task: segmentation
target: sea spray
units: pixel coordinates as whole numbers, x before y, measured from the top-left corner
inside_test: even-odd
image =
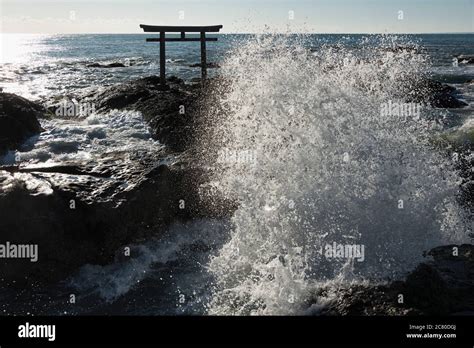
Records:
[[[208,161],[214,165],[213,180],[224,196],[238,201],[239,207],[232,219],[231,238],[208,263],[208,270],[215,277],[212,299],[207,308],[210,314],[302,314],[312,302],[317,286],[334,282],[375,281],[400,278],[421,260],[423,251],[438,245],[464,241],[466,237],[465,218],[455,199],[460,179],[449,161],[428,146],[428,138],[438,125],[425,116],[431,111],[428,107],[420,108],[420,117],[380,117],[381,106],[386,102],[403,103],[403,92],[412,79],[425,73],[428,60],[415,48],[406,49],[395,39],[384,37],[375,45],[373,38],[361,44],[357,50],[340,45],[322,46],[312,54],[305,46],[285,36],[257,36],[234,50],[223,64],[223,75],[230,79],[219,101],[218,114],[210,114],[212,128],[202,146],[208,150]],[[356,262],[351,258],[327,258],[324,254],[325,245],[334,244],[364,246],[364,262]],[[246,166],[241,162],[217,161],[215,154],[223,150],[236,152],[246,150],[256,154],[256,162]]]

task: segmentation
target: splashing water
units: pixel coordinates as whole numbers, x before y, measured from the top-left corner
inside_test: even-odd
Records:
[[[459,178],[449,161],[429,146],[429,136],[438,126],[427,117],[433,110],[424,105],[417,117],[382,116],[380,107],[388,102],[403,102],[401,93],[412,78],[424,74],[429,61],[415,49],[392,49],[399,44],[394,38],[380,38],[377,44],[368,39],[356,50],[339,45],[322,47],[316,52],[310,53],[301,42],[289,42],[287,36],[257,36],[231,53],[223,65],[224,76],[231,76],[226,92],[220,95],[220,104],[226,112],[211,116],[213,126],[210,143],[205,144],[218,159],[209,155],[208,160],[217,164],[213,178],[223,195],[238,201],[239,207],[232,219],[233,227],[230,240],[210,261],[208,268],[216,280],[208,312],[214,314],[301,314],[309,305],[318,287],[331,282],[378,281],[401,277],[421,260],[423,250],[442,244],[463,242],[467,237],[464,212],[456,202]],[[364,258],[329,258],[325,251],[332,244],[364,246]],[[238,157],[244,152],[253,156]]]

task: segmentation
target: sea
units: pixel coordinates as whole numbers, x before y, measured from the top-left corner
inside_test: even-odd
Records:
[[[174,225],[154,239],[134,245],[132,258],[107,265],[86,264],[59,284],[11,293],[9,289],[0,289],[0,315],[298,315],[317,314],[337,297],[336,289],[357,284],[376,284],[401,279],[423,260],[422,252],[439,245],[468,242],[472,216],[455,198],[461,176],[452,160],[429,146],[429,139],[440,134],[474,128],[474,65],[455,58],[460,55],[474,56],[474,34],[367,35],[363,34],[219,34],[217,42],[207,43],[207,59],[220,67],[208,69],[210,76],[230,76],[233,86],[221,101],[230,112],[226,117],[216,118],[205,146],[223,150],[211,182],[220,193],[241,203],[231,218],[218,220],[205,219]],[[0,86],[3,92],[13,93],[40,102],[96,91],[111,85],[159,73],[159,44],[144,41],[154,35],[132,34],[25,35],[0,34]],[[83,119],[42,119],[43,134],[27,141],[25,146],[0,158],[1,165],[13,164],[19,156],[24,164],[48,164],[101,155],[112,148],[153,150],[160,147],[140,115],[132,110],[90,115]],[[434,109],[424,105],[420,116],[410,120],[380,114],[381,104],[398,101],[401,83],[409,76],[426,76],[456,87],[458,98],[469,105],[461,109]],[[200,46],[194,42],[169,42],[166,48],[166,73],[191,83],[201,76],[200,68],[190,66],[200,62]],[[88,66],[92,64],[122,63],[125,67],[107,68]],[[92,148],[93,134],[100,134],[100,146]],[[68,299],[73,293],[77,299],[73,306]],[[247,154],[236,162],[237,153]]]

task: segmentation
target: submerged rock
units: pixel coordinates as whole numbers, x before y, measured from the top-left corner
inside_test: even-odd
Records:
[[[44,115],[45,111],[43,107],[22,97],[8,93],[0,93],[0,155],[6,151],[16,149],[29,137],[41,133],[41,127],[38,119]]]

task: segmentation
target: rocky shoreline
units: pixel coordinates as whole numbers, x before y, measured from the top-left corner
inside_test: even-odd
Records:
[[[202,200],[200,190],[206,182],[206,169],[191,163],[195,160],[193,150],[203,112],[201,100],[208,98],[210,89],[202,88],[200,84],[188,84],[177,78],[168,78],[169,88],[163,89],[158,76],[152,76],[109,87],[76,98],[82,102],[95,103],[98,112],[104,113],[113,110],[139,110],[158,141],[165,146],[153,153],[137,153],[133,155],[122,151],[113,151],[98,161],[82,160],[46,166],[16,165],[0,167],[0,229],[3,240],[39,245],[39,262],[33,264],[22,260],[4,260],[0,264],[3,286],[16,287],[39,282],[48,283],[60,281],[85,264],[109,264],[126,245],[158,236],[174,222],[184,222],[202,217],[217,218],[231,215],[236,205],[217,197],[211,202]],[[470,245],[459,246],[459,256],[454,257],[451,253],[453,246],[442,246],[426,253],[434,259],[423,263],[407,276],[406,281],[376,286],[355,286],[339,289],[335,300],[322,313],[329,315],[393,315],[465,313],[474,311],[474,247]],[[17,149],[27,138],[41,133],[39,119],[55,112],[59,106],[58,102],[48,101],[41,105],[11,94],[0,93],[0,154]],[[467,105],[458,99],[453,88],[435,81],[425,80],[407,94],[407,102],[423,102],[439,108],[459,108]],[[399,305],[393,300],[400,293],[405,294],[405,305]],[[468,186],[466,197],[472,197],[472,186]],[[467,162],[466,173],[473,175]]]
[[[1,155],[10,149],[16,149],[29,137],[40,133],[42,129],[38,120],[43,116],[45,109],[40,105],[13,94],[5,93],[0,93],[0,155]]]
[[[192,138],[192,122],[195,113],[180,114],[180,106],[185,105],[189,111],[200,90],[200,86],[186,85],[180,79],[169,78],[170,89],[162,91],[158,77],[150,77],[110,88],[95,94],[83,96],[82,100],[96,103],[99,111],[127,108],[140,111],[154,132],[155,137],[165,146],[157,149],[155,153],[112,151],[98,161],[80,160],[49,165],[13,165],[0,167],[0,209],[3,213],[0,225],[3,239],[21,244],[39,244],[40,260],[33,264],[19,260],[6,260],[0,264],[0,272],[6,285],[21,286],[30,282],[54,282],[63,279],[79,267],[87,263],[102,264],[113,262],[117,253],[129,244],[157,236],[173,223],[204,217],[215,218],[226,214],[232,207],[231,203],[222,201],[212,205],[202,201],[198,192],[205,176],[204,171],[195,166],[187,165],[189,158],[185,151]],[[47,113],[55,110],[55,105],[50,105],[46,108],[13,95],[0,95],[5,114],[0,117],[0,123],[5,125],[3,118],[16,118],[24,123],[22,140],[40,131],[38,118],[48,117]],[[20,145],[15,132],[4,148],[12,150]],[[35,121],[39,127],[30,131]]]

